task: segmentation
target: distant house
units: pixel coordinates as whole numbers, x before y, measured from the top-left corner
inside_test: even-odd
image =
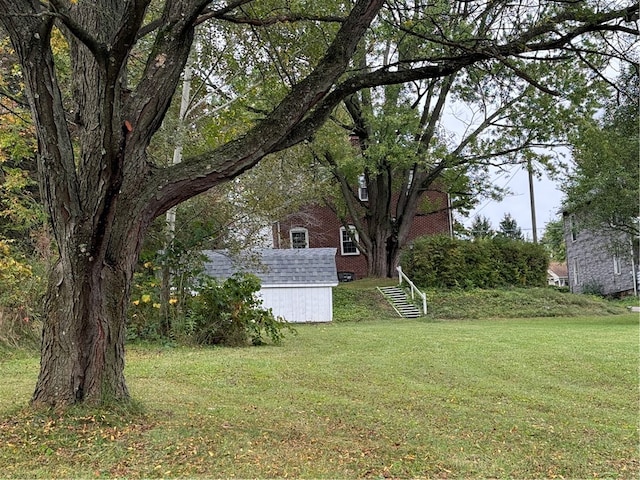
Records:
[[[264,307],[272,309],[274,315],[283,317],[289,322],[332,322],[333,304],[332,288],[338,284],[335,260],[336,248],[311,248],[309,249],[289,249],[285,250],[263,249],[232,256],[228,251],[206,251],[205,273],[219,280],[224,280],[239,272],[256,274],[261,280],[261,289],[259,293]]]
[[[548,284],[552,286],[565,287],[569,286],[568,272],[567,263],[550,262],[547,272],[547,276]]]
[[[341,279],[352,279],[363,278],[367,276],[367,260],[357,247],[352,235],[358,236],[353,226],[343,224],[338,217],[329,207],[319,204],[312,204],[305,207],[298,212],[287,217],[275,223],[273,230],[273,244],[275,249],[298,249],[333,248],[336,252],[335,263]],[[417,237],[434,234],[451,234],[452,224],[449,209],[443,208],[436,212],[430,213],[418,212],[414,218],[408,237],[409,242]],[[431,204],[448,205],[448,198],[445,193],[427,190],[426,195]],[[359,196],[362,201],[367,201],[367,193],[361,186]]]
[[[572,213],[565,212],[563,216],[564,222],[564,234],[566,245],[569,287],[572,293],[588,292],[606,295],[615,295],[631,293],[638,293],[638,244],[637,239],[632,239],[625,235],[583,228],[578,225],[579,217]]]

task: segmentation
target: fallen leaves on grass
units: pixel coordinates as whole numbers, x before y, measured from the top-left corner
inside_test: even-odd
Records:
[[[79,413],[48,411],[36,411],[26,408],[12,413],[10,417],[0,419],[0,438],[4,439],[0,446],[0,459],[13,457],[13,465],[31,465],[30,469],[39,468],[45,473],[52,457],[56,457],[56,464],[63,465],[72,468],[76,465],[92,469],[102,475],[104,467],[118,454],[113,451],[138,451],[145,448],[143,434],[154,426],[145,415],[122,416],[109,412]],[[61,471],[51,472],[60,475]],[[15,470],[23,474],[28,472]]]

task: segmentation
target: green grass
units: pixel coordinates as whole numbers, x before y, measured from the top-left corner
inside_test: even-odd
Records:
[[[606,300],[595,296],[570,294],[553,288],[513,288],[497,290],[481,290],[427,291],[427,296],[429,303],[431,317],[439,319],[515,318],[586,316],[606,315],[627,313],[628,309],[619,302]]]
[[[26,316],[21,310],[3,308],[0,303],[0,360],[5,358],[16,357],[26,352],[34,352],[39,345],[41,327],[41,323]]]
[[[465,290],[427,290],[428,313],[427,318],[431,320],[462,320],[496,318],[519,318],[597,316],[629,313],[628,306],[639,303],[632,297],[622,300],[613,301],[590,295],[576,295],[549,287],[547,288],[511,288],[488,290],[477,289]],[[338,322],[343,321],[362,321],[396,317],[395,313],[376,290],[376,285],[397,285],[397,280],[368,279],[359,281],[341,284],[334,290],[334,320]]]
[[[460,321],[390,319],[298,326],[298,336],[287,337],[282,346],[239,349],[133,346],[128,349],[127,370],[128,385],[137,402],[135,410],[72,409],[66,412],[33,412],[24,406],[31,393],[39,365],[34,355],[0,361],[0,478],[118,477],[139,478],[174,477],[439,478],[637,478],[640,473],[638,454],[638,315],[616,316]]]
[[[386,286],[397,285],[397,280],[389,279],[365,279],[352,282],[342,283],[333,291],[334,321],[339,322],[356,322],[374,320],[378,320],[382,318],[395,318],[397,315],[391,306],[376,288],[378,286]]]

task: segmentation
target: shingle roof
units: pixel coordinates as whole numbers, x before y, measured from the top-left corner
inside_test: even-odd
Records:
[[[548,270],[550,270],[551,271],[559,277],[567,277],[568,275],[568,268],[566,263],[564,263],[550,262]]]
[[[308,249],[264,249],[232,254],[226,250],[211,250],[203,252],[208,258],[205,264],[205,273],[217,279],[223,280],[238,272],[253,273],[260,278],[263,286],[276,285],[334,285],[338,284],[335,260],[336,248],[310,248]]]

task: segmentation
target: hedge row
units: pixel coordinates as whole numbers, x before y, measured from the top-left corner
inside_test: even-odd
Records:
[[[401,264],[404,272],[418,285],[425,288],[494,288],[512,286],[545,286],[547,276],[548,254],[541,245],[522,241],[503,238],[482,239],[473,241],[454,239],[447,236],[430,236],[417,239],[411,249],[406,249],[401,255]]]

